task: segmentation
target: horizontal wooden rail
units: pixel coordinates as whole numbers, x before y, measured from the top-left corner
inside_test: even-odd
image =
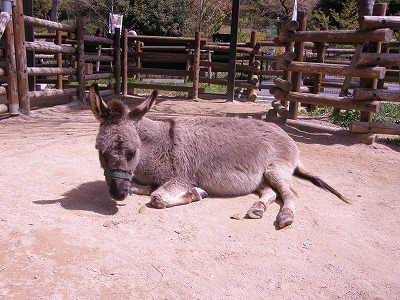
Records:
[[[400,54],[390,53],[360,53],[359,57],[357,61],[357,65],[371,65],[390,66],[400,66]]]
[[[226,79],[210,78],[200,77],[199,79],[200,83],[205,83],[218,85],[227,86],[228,84],[228,80]],[[235,83],[235,87],[248,88],[255,89],[259,87],[255,84],[250,83],[245,81],[240,81],[236,80]]]
[[[388,28],[383,29],[379,29],[367,31],[355,30],[337,30],[315,31],[301,31],[293,33],[291,32],[281,32],[279,35],[279,40],[282,42],[304,42],[308,41],[315,42],[340,43],[345,42],[349,43],[370,41],[368,42],[390,42],[392,35],[392,30]]]
[[[229,63],[211,62],[204,61],[200,61],[200,66],[205,67],[210,67],[216,70],[216,71],[227,72],[229,68]],[[239,72],[255,72],[259,71],[259,67],[257,67],[246,65],[237,64],[236,67],[236,71]]]
[[[136,36],[131,35],[127,35],[128,40],[132,40],[144,42],[144,44],[149,43],[168,44],[183,45],[192,44],[195,42],[195,38],[170,37],[158,36],[157,37],[153,36],[138,35]],[[206,39],[201,39],[201,43],[206,43]]]
[[[63,24],[51,21],[41,19],[29,16],[24,15],[23,17],[25,25],[28,25],[40,27],[50,29],[58,30],[68,32],[75,32],[76,30],[76,26],[72,26],[67,24]]]
[[[98,62],[96,61],[103,62],[112,62],[114,61],[114,57],[113,56],[101,55],[86,55],[84,56],[85,62]]]
[[[400,16],[363,16],[361,19],[361,29],[370,29],[385,28],[389,28],[395,30],[400,30]]]
[[[47,89],[39,91],[30,91],[28,94],[30,98],[34,98],[51,97],[60,95],[65,96],[73,95],[77,95],[77,88],[70,88],[68,89]]]
[[[147,52],[136,52],[132,55],[136,58],[138,57],[143,59],[162,60],[169,60],[173,62],[176,61],[180,61],[193,59],[194,55],[193,54],[177,53],[167,53]]]
[[[383,79],[385,77],[386,67],[358,67],[354,66],[342,65],[319,63],[295,62],[287,63],[289,62],[278,61],[276,65],[278,69],[286,71],[301,72],[316,74],[325,74],[345,76],[365,78],[379,79]]]
[[[179,70],[166,69],[148,68],[142,68],[132,67],[134,68],[129,68],[128,71],[132,73],[148,74],[159,75],[182,76],[188,76],[193,75],[193,71]]]
[[[400,124],[375,123],[371,122],[363,122],[355,121],[350,124],[350,129],[349,127],[350,132],[357,133],[372,133],[383,134],[396,135],[400,135]]]
[[[188,92],[192,92],[193,91],[193,87],[189,86],[185,86],[169,85],[164,84],[146,83],[128,83],[128,89],[136,88],[143,89],[150,89],[176,91]]]
[[[93,44],[108,45],[112,45],[114,44],[114,40],[110,38],[100,37],[89,35],[84,35],[84,42],[86,43]]]
[[[381,104],[379,101],[357,101],[351,98],[347,97],[341,97],[322,94],[310,94],[295,92],[291,92],[287,93],[281,90],[277,89],[274,94],[274,97],[279,100],[286,101],[299,102],[318,105],[346,109],[354,109],[369,112],[377,112],[380,110]]]
[[[25,43],[27,51],[28,50],[43,53],[55,53],[72,54],[76,54],[77,48],[70,46],[62,45],[60,46],[55,44],[51,42],[37,42],[39,41],[34,42],[26,41]]]
[[[353,96],[355,100],[372,100],[385,101],[396,102],[400,102],[400,91],[398,90],[375,89],[360,88],[356,88],[355,90],[354,88]]]
[[[77,69],[75,68],[57,68],[39,67],[27,67],[27,71],[28,75],[32,76],[33,75],[73,75],[77,74]]]

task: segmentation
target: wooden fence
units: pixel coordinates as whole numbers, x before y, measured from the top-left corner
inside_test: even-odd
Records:
[[[0,75],[8,88],[0,87],[0,94],[7,93],[9,114],[15,115],[19,113],[29,114],[31,99],[47,97],[72,96],[85,103],[88,82],[103,79],[110,81],[108,87],[100,91],[104,95],[133,93],[135,89],[154,89],[186,92],[190,98],[205,97],[204,85],[217,85],[228,86],[227,74],[229,65],[229,43],[207,41],[197,32],[193,38],[143,36],[130,36],[127,30],[108,37],[97,37],[84,34],[84,22],[78,19],[72,26],[22,15],[22,0],[17,0],[17,4],[13,9],[12,23],[6,12],[0,14],[0,34],[4,34],[5,46],[4,67],[0,69]],[[350,131],[360,132],[400,134],[397,125],[378,125],[371,122],[372,115],[380,110],[382,101],[399,102],[400,90],[387,90],[388,82],[399,82],[399,42],[392,41],[392,30],[400,30],[399,17],[385,17],[383,4],[377,4],[375,12],[383,16],[364,16],[362,30],[306,31],[306,14],[298,12],[274,40],[258,41],[254,32],[250,35],[249,42],[238,44],[237,51],[235,87],[238,95],[242,95],[249,101],[257,100],[257,91],[268,89],[275,98],[273,105],[283,119],[297,119],[300,104],[307,104],[312,108],[319,106],[329,106],[338,109],[354,109],[362,111],[362,120],[351,124]],[[45,28],[55,33],[35,34],[35,41],[25,41],[25,26],[36,28]],[[54,88],[41,90],[29,89],[29,81],[33,78],[36,84],[49,84]],[[165,77],[182,78],[186,85],[172,85],[164,82]],[[325,88],[338,88],[337,95],[323,93]],[[44,63],[28,65],[26,58],[31,55],[34,61]],[[261,81],[262,77],[275,78],[267,84]],[[143,82],[144,77],[153,77],[153,83]]]
[[[276,100],[275,107],[280,116],[297,120],[300,102],[316,106],[326,106],[338,109],[352,109],[361,111],[361,121],[350,124],[350,132],[361,133],[371,133],[400,134],[400,124],[380,124],[372,122],[373,113],[380,112],[382,101],[391,102],[400,102],[400,90],[387,90],[387,82],[399,82],[399,42],[392,42],[392,31],[400,29],[400,17],[370,16],[364,16],[361,30],[309,31],[305,30],[306,16],[303,12],[298,12],[298,27],[283,28],[275,42],[280,45],[285,45],[288,52],[292,48],[296,57],[293,61],[280,56],[276,62],[275,69],[285,71],[282,81],[276,81],[276,86],[272,91]],[[325,60],[329,51],[350,55],[349,59],[334,61]],[[329,95],[320,92],[322,87],[335,86],[340,88],[338,95]],[[385,14],[386,4],[376,4],[374,8],[375,13]],[[314,43],[314,55],[306,55],[305,43]],[[329,44],[342,45],[347,44],[347,49],[329,49]],[[343,80],[334,82],[325,80],[329,76],[341,76]]]

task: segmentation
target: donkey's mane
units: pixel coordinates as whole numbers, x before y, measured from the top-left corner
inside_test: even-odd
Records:
[[[116,123],[127,116],[129,112],[129,109],[126,104],[124,104],[121,100],[115,99],[114,99],[107,103],[109,110],[109,121],[112,123]]]

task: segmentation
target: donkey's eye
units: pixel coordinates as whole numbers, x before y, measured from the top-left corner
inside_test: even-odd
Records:
[[[127,150],[129,151],[126,151],[125,155],[127,160],[129,161],[133,159],[135,155],[135,151]]]

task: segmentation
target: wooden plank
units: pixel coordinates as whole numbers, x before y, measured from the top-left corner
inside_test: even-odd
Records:
[[[359,65],[371,65],[390,66],[400,66],[400,54],[392,53],[361,53],[359,57],[358,64]]]
[[[356,101],[349,97],[341,97],[328,95],[316,94],[309,94],[297,92],[293,92],[285,93],[284,91],[277,89],[274,94],[275,99],[286,101],[293,101],[318,105],[338,108],[347,109],[353,109],[362,111],[373,112],[377,112],[380,110],[381,104],[379,101]]]
[[[388,28],[383,29],[378,29],[366,31],[358,30],[336,30],[314,31],[301,31],[293,33],[291,32],[281,32],[279,35],[279,41],[282,42],[319,42],[336,43],[340,43],[347,42],[345,43],[363,42],[367,41],[372,42],[389,42],[392,37],[392,30]]]
[[[76,75],[77,73],[77,69],[75,68],[60,68],[40,67],[27,67],[27,73],[29,76],[46,75]]]
[[[129,68],[129,72],[144,74],[162,75],[179,76],[189,76],[193,74],[192,71],[182,70],[165,69],[147,68],[142,68],[132,67],[134,68]]]
[[[353,96],[355,100],[374,100],[383,101],[396,102],[400,102],[400,91],[398,90],[377,89],[361,88],[356,88],[355,90],[354,88]]]
[[[356,66],[340,65],[321,63],[297,62],[293,62],[289,63],[281,61],[278,61],[276,65],[278,69],[286,71],[303,72],[310,73],[335,75],[357,77],[364,78],[383,79],[385,75],[386,69],[385,67],[360,67]]]
[[[41,42],[37,41],[35,42],[25,41],[26,49],[32,51],[43,53],[55,53],[72,54],[76,54],[77,49],[75,47],[63,45],[57,45],[51,42]]]
[[[66,24],[63,24],[51,21],[41,19],[29,16],[23,15],[23,19],[25,23],[25,25],[30,25],[34,26],[43,27],[49,29],[59,30],[72,33],[75,32],[76,28],[77,27]]]
[[[350,132],[359,133],[372,133],[383,134],[396,135],[400,135],[400,124],[391,124],[379,123],[367,122],[355,121],[350,124]]]
[[[41,98],[52,97],[60,95],[64,96],[71,95],[77,95],[78,91],[77,92],[78,88],[71,88],[67,89],[47,89],[39,91],[30,91],[28,94],[30,98]]]
[[[352,58],[352,60],[350,66],[357,66],[357,63],[360,55],[364,47],[364,44],[362,43],[358,43],[360,44],[357,44],[355,52]],[[340,92],[339,93],[340,96],[346,96],[348,92],[349,87],[352,80],[352,76],[346,76],[345,80],[344,81]]]
[[[389,28],[393,30],[400,30],[400,16],[362,16],[361,19],[361,29],[370,29],[385,28]]]
[[[193,88],[190,86],[178,86],[162,84],[148,83],[128,83],[128,90],[133,88],[134,89],[138,88],[143,89],[149,89],[177,91],[181,91],[191,93]]]

